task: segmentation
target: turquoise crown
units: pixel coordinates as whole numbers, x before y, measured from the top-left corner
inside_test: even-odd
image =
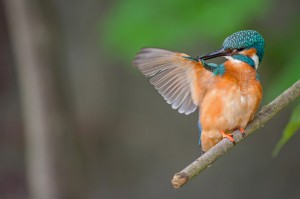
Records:
[[[223,43],[223,48],[226,49],[244,49],[255,48],[257,51],[257,53],[256,53],[259,58],[259,62],[261,62],[264,54],[264,50],[265,42],[261,34],[260,35],[257,31],[251,30],[244,30],[234,33],[225,39]]]

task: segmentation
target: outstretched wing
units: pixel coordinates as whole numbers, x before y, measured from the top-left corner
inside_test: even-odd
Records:
[[[136,56],[133,63],[146,77],[153,77],[149,80],[169,104],[171,104],[173,109],[178,109],[178,113],[184,113],[187,115],[193,112],[197,109],[198,104],[206,90],[207,89],[205,85],[200,85],[202,80],[200,81],[197,79],[201,76],[205,76],[209,75],[211,78],[211,72],[204,69],[201,62],[198,62],[194,60],[189,56],[185,54],[156,48],[143,48]]]

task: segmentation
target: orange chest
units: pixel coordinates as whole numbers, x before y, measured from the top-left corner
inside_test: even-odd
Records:
[[[214,77],[214,80],[212,86],[211,84],[211,89],[215,89],[229,93],[232,93],[238,95],[242,95],[246,96],[257,95],[261,94],[262,92],[261,84],[257,78],[256,71],[245,63],[241,63],[239,64],[234,66],[229,64],[225,65],[225,71],[224,75],[220,76],[218,75]]]
[[[246,65],[243,71],[243,65],[240,65],[241,68],[232,68],[228,65],[226,68],[225,74],[221,76],[215,76],[210,84],[210,89],[207,90],[203,98],[199,104],[200,108],[201,123],[204,128],[231,129],[239,127],[245,127],[247,124],[253,117],[260,103],[262,96],[262,89],[260,83],[256,78],[256,74],[255,70]]]

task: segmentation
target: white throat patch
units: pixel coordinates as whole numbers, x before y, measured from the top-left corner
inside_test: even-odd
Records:
[[[257,55],[255,53],[254,55],[250,57],[254,62],[255,64],[255,68],[257,71],[259,63],[259,59]],[[243,62],[242,61],[235,59],[230,56],[225,56],[225,58],[238,64],[239,63]]]
[[[257,70],[258,69],[259,59],[257,55],[255,54],[250,58],[254,61],[255,65],[255,69]]]
[[[233,62],[238,63],[242,63],[242,61],[235,59],[230,56],[225,56],[225,58]]]

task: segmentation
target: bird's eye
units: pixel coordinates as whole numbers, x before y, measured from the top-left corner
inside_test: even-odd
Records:
[[[237,51],[243,51],[245,49],[243,48],[238,48]]]

